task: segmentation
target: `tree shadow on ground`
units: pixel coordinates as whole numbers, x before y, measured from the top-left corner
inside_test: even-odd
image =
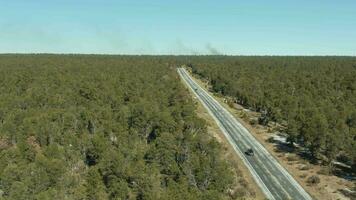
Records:
[[[298,158],[292,159],[286,158],[290,161],[294,161],[301,160],[305,161],[310,164],[315,165],[320,165],[326,167],[326,166],[323,161],[312,156],[312,154],[306,148],[293,146],[288,143],[273,139],[275,137],[271,137],[266,140],[266,141],[270,143],[274,144],[276,152],[284,154],[288,153],[292,153],[296,155]],[[325,174],[326,176],[329,172],[330,175],[334,175],[349,181],[355,181],[356,179],[356,175],[353,169],[350,167],[346,165],[340,164],[337,162],[333,164],[332,170],[331,170],[327,172],[320,172],[320,174]]]

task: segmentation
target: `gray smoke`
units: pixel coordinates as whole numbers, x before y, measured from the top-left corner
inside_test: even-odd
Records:
[[[209,43],[206,44],[206,49],[208,53],[208,54],[213,55],[222,55],[222,54],[218,49],[214,47]]]

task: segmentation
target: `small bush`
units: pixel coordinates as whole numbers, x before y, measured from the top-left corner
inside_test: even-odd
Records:
[[[307,174],[302,174],[298,177],[302,178],[306,178],[307,176]]]
[[[269,137],[266,141],[270,143],[275,143],[275,141],[274,137]]]
[[[317,173],[323,175],[329,175],[330,174],[330,170],[324,167],[325,168],[321,168]]]
[[[306,165],[301,165],[299,168],[299,169],[305,171],[303,170],[307,170],[311,169],[310,165],[304,164]]]
[[[258,121],[256,119],[252,119],[249,121],[250,125],[257,125]]]
[[[242,188],[247,188],[248,187],[248,183],[245,179],[241,178],[239,181],[240,184]]]
[[[245,119],[247,118],[247,116],[245,112],[241,111],[239,114],[240,118]]]
[[[299,164],[301,164],[305,165],[309,164],[307,160],[303,159],[302,158],[299,162]]]
[[[261,125],[266,126],[268,124],[269,120],[269,118],[267,116],[263,115],[264,116],[260,116],[258,119],[258,123]]]
[[[311,176],[307,179],[307,183],[311,185],[316,185],[320,183],[320,178],[318,176],[314,175],[312,176]]]
[[[235,191],[234,195],[232,195],[236,198],[237,197],[245,197],[247,195],[247,191],[246,188],[237,188]]]
[[[297,161],[297,157],[294,155],[288,155],[287,158],[288,161]]]
[[[229,99],[227,103],[230,108],[234,108],[234,102],[230,100]]]

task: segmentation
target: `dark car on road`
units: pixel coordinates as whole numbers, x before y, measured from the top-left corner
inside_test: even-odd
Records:
[[[252,148],[249,148],[249,150],[248,148],[246,152],[245,150],[245,154],[249,156],[254,156],[254,152]]]

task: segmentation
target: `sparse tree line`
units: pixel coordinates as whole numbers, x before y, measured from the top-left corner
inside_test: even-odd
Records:
[[[186,57],[184,60],[195,74],[209,81],[214,92],[233,97],[239,103],[251,109],[262,113],[259,122],[266,125],[269,121],[275,121],[286,125],[285,131],[288,135],[288,139],[291,144],[295,142],[307,147],[313,159],[321,159],[331,166],[333,160],[338,159],[351,165],[354,171],[356,166],[356,57],[350,57],[232,57],[216,56],[206,57]]]
[[[221,157],[221,149],[218,143],[206,135],[205,123],[195,115],[195,107],[188,92],[180,82],[173,66],[177,58],[162,57],[127,56],[21,55],[0,55],[0,199],[134,199],[138,200],[149,199],[192,199],[232,199],[228,192],[236,184],[233,178],[231,167]],[[354,123],[354,119],[350,118],[350,123]],[[347,113],[352,109],[348,108]]]

